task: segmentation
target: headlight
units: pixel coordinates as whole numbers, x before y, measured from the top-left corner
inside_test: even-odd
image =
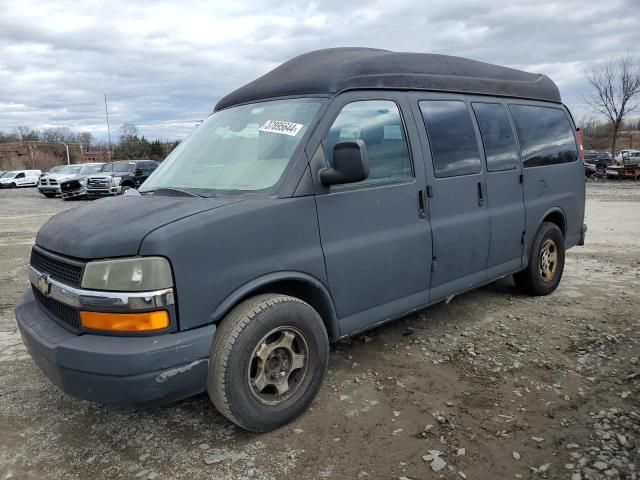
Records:
[[[80,179],[79,178],[79,182],[81,186],[86,186],[87,182],[87,178],[85,177]]]
[[[118,186],[120,184],[122,177],[116,176],[114,177],[112,177],[112,185],[114,186]]]
[[[83,288],[95,290],[122,291],[149,291],[173,287],[173,280],[169,262],[165,258],[157,257],[137,257],[134,258],[88,262],[85,268],[81,284]]]

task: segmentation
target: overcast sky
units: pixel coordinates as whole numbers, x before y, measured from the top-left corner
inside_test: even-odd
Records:
[[[34,128],[65,126],[75,130],[90,130],[97,138],[106,138],[103,93],[108,95],[111,125],[117,126],[126,121],[135,123],[141,132],[151,138],[177,139],[191,132],[197,121],[208,116],[218,98],[301,52],[337,46],[367,46],[393,50],[451,54],[547,74],[559,85],[564,100],[578,118],[588,113],[579,96],[586,88],[581,71],[596,63],[640,48],[640,18],[638,0],[612,0],[589,2],[582,0],[473,1],[431,1],[417,0],[289,2],[285,0],[188,2],[60,0],[56,1],[2,0],[0,8],[0,130],[6,131],[23,124]]]

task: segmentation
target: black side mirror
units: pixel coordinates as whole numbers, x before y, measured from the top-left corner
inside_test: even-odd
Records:
[[[364,180],[369,176],[369,163],[365,143],[359,139],[336,143],[333,149],[333,167],[329,168],[324,168],[319,171],[320,182],[326,185],[341,184],[357,182]]]

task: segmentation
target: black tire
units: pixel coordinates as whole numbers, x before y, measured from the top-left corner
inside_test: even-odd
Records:
[[[17,188],[17,185],[14,183],[10,183],[9,186],[9,188]]]
[[[44,196],[48,198],[55,198],[56,194],[54,193],[43,193]]]
[[[606,171],[606,165],[601,163],[596,165],[596,173],[600,175],[604,175]]]
[[[240,427],[253,432],[267,432],[283,426],[302,414],[314,399],[323,381],[328,364],[329,348],[327,333],[320,315],[308,304],[297,298],[278,294],[264,294],[246,300],[238,305],[224,318],[215,334],[210,359],[207,388],[210,399],[219,412]],[[286,374],[286,379],[270,383],[260,392],[256,387],[256,379],[267,370],[266,365],[273,365],[272,355],[276,360],[278,372],[263,375],[266,380]],[[290,357],[290,365],[275,354],[281,351],[288,352],[299,358],[299,352],[305,352],[303,366],[294,368],[294,360]],[[296,335],[290,351],[285,348],[270,348],[281,343],[286,333]],[[292,390],[281,397],[275,383]],[[267,360],[260,357],[262,349],[269,353]]]
[[[517,287],[523,292],[530,295],[539,296],[547,295],[553,292],[557,287],[560,282],[563,273],[565,258],[564,236],[558,226],[549,222],[544,222],[538,230],[533,240],[527,268],[524,270],[515,274],[514,279]],[[543,252],[551,247],[551,245],[556,257],[555,264],[551,273],[549,268],[542,268],[551,264],[553,262],[545,262],[543,256]]]

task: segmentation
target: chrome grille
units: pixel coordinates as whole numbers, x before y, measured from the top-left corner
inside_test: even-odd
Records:
[[[110,186],[110,178],[89,178],[87,183],[87,187],[90,188],[109,188]]]

